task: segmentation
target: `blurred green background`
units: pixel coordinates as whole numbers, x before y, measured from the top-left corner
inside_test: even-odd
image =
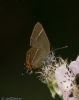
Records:
[[[35,75],[30,75],[24,74],[26,75],[22,76],[22,73],[24,69],[25,56],[26,52],[29,48],[29,39],[34,26],[37,21],[41,22],[44,27],[45,30],[50,41],[51,47],[51,48],[55,49],[60,47],[68,45],[69,47],[65,49],[57,51],[56,54],[57,55],[61,56],[64,58],[68,58],[71,60],[77,59],[76,58],[79,53],[79,6],[76,5],[79,3],[65,0],[0,0],[0,97],[19,97],[24,99],[22,100],[53,100],[50,93],[48,88],[44,84],[39,81]],[[60,100],[59,99],[56,95],[56,100]]]

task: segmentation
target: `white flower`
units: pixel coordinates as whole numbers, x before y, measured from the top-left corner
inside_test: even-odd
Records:
[[[69,67],[73,72],[75,75],[79,73],[79,55],[76,60],[77,61],[72,61],[69,66]]]
[[[76,87],[78,89],[76,84],[74,84],[75,79],[77,74],[79,74],[79,55],[78,58],[77,57],[76,61],[72,61],[68,67],[65,66],[67,65],[63,65],[63,67],[60,67],[55,70],[55,77],[57,81],[58,85],[61,90],[63,94],[63,99],[66,100],[79,100],[79,99],[78,95],[75,94],[79,94],[77,92]],[[75,86],[76,88],[74,88]],[[75,90],[75,93],[74,92]]]
[[[77,86],[77,84],[79,85],[79,82],[77,78],[76,80],[77,75],[79,78],[79,55],[76,60],[77,61],[73,61],[68,65],[67,61],[64,61],[61,57],[57,58],[52,55],[49,55],[45,61],[43,63],[43,67],[42,67],[40,72],[37,73],[40,73],[40,79],[43,83],[47,84],[48,88],[49,88],[53,98],[54,96],[55,98],[56,93],[57,94],[61,97],[63,94],[63,99],[66,100],[79,100],[79,95],[78,97],[79,89],[78,90],[79,86]]]

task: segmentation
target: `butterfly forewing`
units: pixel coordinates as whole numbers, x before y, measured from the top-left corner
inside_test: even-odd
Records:
[[[34,28],[32,34],[30,38],[30,45],[35,48],[41,48],[42,49],[49,52],[50,50],[50,44],[47,36],[44,29],[43,30],[43,26],[39,23],[37,23]],[[45,50],[45,49],[46,49],[47,50]]]
[[[34,28],[32,34],[30,38],[30,45],[31,47],[28,51],[26,55],[26,68],[28,65],[28,68],[32,67],[32,69],[35,69],[40,67],[42,63],[42,62],[45,58],[50,52],[50,44],[47,36],[41,24],[39,23],[37,23]]]

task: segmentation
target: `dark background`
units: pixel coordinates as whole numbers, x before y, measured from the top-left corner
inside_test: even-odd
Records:
[[[64,58],[68,58],[71,60],[75,60],[77,56],[79,53],[79,9],[78,2],[69,1],[61,0],[16,0],[0,0],[0,97],[20,97],[24,99],[22,100],[53,100],[50,93],[48,88],[35,77],[37,76],[31,75],[31,76],[26,74],[23,76],[22,77],[22,73],[24,69],[24,64],[26,51],[29,49],[29,39],[34,26],[37,21],[41,22],[44,27],[51,44],[51,48],[55,48],[54,49],[64,46],[68,45],[69,46],[68,48],[57,51],[56,54],[63,57]],[[57,97],[56,100],[59,100]]]

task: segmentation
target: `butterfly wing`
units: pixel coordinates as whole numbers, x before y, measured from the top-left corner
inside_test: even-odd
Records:
[[[45,58],[50,52],[50,44],[47,36],[41,24],[39,23],[37,23],[34,28],[32,34],[30,38],[30,44],[31,48],[29,50],[26,55],[26,64],[27,62],[31,63],[32,64],[29,64],[33,66],[29,66],[27,67],[32,67],[34,69],[39,68],[41,66],[42,62]],[[29,57],[30,55],[31,56],[31,60],[33,61],[30,62]]]
[[[38,22],[38,24],[37,22],[33,30],[32,34],[30,38],[30,43],[31,47],[38,48],[40,48],[44,50],[45,51],[49,52],[50,50],[50,43],[46,34],[45,30],[44,30],[42,25]]]

